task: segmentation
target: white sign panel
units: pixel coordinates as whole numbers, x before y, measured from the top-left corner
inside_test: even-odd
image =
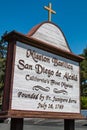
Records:
[[[17,42],[16,45],[16,52],[14,70],[13,86],[12,95],[12,100],[11,109],[18,110],[31,111],[60,112],[76,113],[80,113],[80,107],[79,80],[79,63],[65,58],[51,53],[45,51],[19,42]]]

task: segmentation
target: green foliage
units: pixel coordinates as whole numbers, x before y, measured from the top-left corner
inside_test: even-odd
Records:
[[[2,99],[3,91],[4,83],[5,71],[6,63],[5,65],[6,61],[6,58],[0,58],[0,106],[2,103]]]
[[[87,60],[84,56],[85,59],[81,62],[80,66],[81,64],[81,70],[82,76],[83,76],[81,81],[84,82],[86,79],[87,81]]]
[[[83,96],[87,96],[87,49],[86,47],[83,51],[83,54],[80,55],[84,57],[84,59],[80,64],[81,73],[80,74],[81,80],[80,78],[81,84],[81,95]]]
[[[3,39],[3,35],[0,40],[0,58],[2,58],[6,57],[7,53],[7,41],[6,43]]]
[[[5,67],[5,63],[6,59],[4,58],[0,58],[0,90],[2,90],[4,83],[4,79]]]
[[[3,35],[0,40],[0,107],[2,103],[2,100],[3,91],[4,83],[5,71],[6,65],[6,60],[7,48],[7,44],[3,39]]]
[[[84,59],[80,64],[81,73],[80,74],[81,88],[81,109],[87,109],[87,49],[86,47],[83,51],[83,54],[80,55],[84,57]]]
[[[87,109],[87,97],[81,96],[81,109]]]

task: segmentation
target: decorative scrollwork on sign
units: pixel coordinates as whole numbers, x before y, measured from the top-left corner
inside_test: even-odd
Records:
[[[51,91],[50,90],[50,88],[49,87],[45,87],[45,88],[41,86],[37,85],[35,86],[33,86],[33,90],[37,90],[35,91],[41,90],[47,92]]]
[[[68,93],[67,91],[63,90],[59,90],[56,88],[54,88],[53,91],[55,93],[60,94],[58,93],[63,93],[64,95]]]

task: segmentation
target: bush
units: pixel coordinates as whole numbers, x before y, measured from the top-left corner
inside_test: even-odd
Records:
[[[87,109],[87,97],[82,96],[81,99],[81,109]]]

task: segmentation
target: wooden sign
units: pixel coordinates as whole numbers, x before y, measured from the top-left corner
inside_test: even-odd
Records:
[[[32,31],[27,35],[25,35],[18,33],[14,31],[5,36],[5,41],[6,39],[9,43],[8,50],[8,56],[6,74],[5,86],[4,88],[3,109],[2,116],[4,115],[8,117],[22,117],[20,118],[29,117],[53,118],[72,119],[82,118],[81,114],[80,113],[80,74],[79,76],[80,71],[79,64],[82,59],[82,58],[71,53],[69,49],[65,39],[64,36],[59,28],[57,30],[57,27],[53,24],[48,22],[40,25],[36,28],[35,27],[36,30],[33,29],[33,34]],[[60,43],[50,45],[48,41],[46,43],[42,37],[42,41],[39,39],[37,34],[41,33],[41,29],[46,27],[50,26],[50,31],[54,26],[54,30],[58,31],[58,39],[56,34],[56,39],[54,35],[55,42],[56,42],[60,39],[59,35],[61,35],[62,42],[61,46],[60,44],[61,49],[56,46]],[[64,45],[65,47],[66,45],[67,51],[63,50]],[[49,32],[47,35],[48,39],[50,38]],[[45,33],[43,31],[43,36],[41,35],[43,38]],[[55,34],[55,31],[52,33]],[[52,37],[52,41],[53,43],[53,39]]]
[[[51,53],[45,51],[29,45],[24,44],[24,43],[17,42],[16,45],[16,54],[14,66],[14,70],[13,87],[12,94],[11,109],[18,110],[29,110],[34,111],[59,112],[63,112],[80,113],[80,104],[79,97],[80,99],[79,80],[79,63]]]

